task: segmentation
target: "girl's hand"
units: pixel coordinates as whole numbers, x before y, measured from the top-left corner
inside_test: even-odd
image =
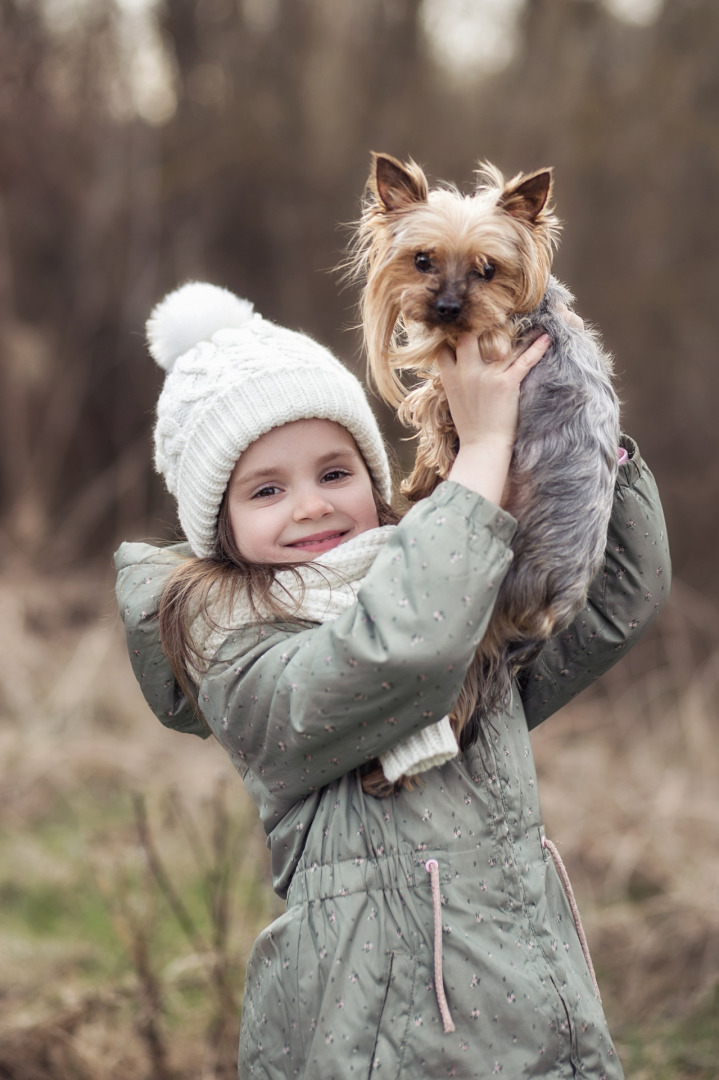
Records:
[[[497,503],[501,503],[516,435],[520,387],[523,379],[544,355],[550,343],[548,335],[542,335],[522,353],[505,361],[486,361],[481,357],[477,337],[463,334],[457,341],[456,354],[446,347],[436,360],[459,439],[459,451],[448,478],[460,483]]]

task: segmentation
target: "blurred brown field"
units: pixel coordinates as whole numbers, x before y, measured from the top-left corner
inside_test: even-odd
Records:
[[[143,324],[154,302],[181,280],[211,280],[250,298],[264,315],[311,333],[361,372],[354,294],[330,271],[341,261],[373,149],[417,159],[432,177],[469,185],[478,158],[494,161],[506,174],[552,164],[563,233],[555,268],[615,355],[625,423],[660,482],[672,547],[675,586],[662,618],[626,660],[533,736],[547,827],[567,863],[581,906],[611,1025],[629,1077],[639,1080],[715,1080],[719,1075],[719,560],[719,451],[716,292],[719,281],[719,6],[712,0],[136,0],[0,0],[0,980],[0,1080],[172,1080],[233,1077],[245,958],[255,934],[276,912],[263,838],[241,785],[216,745],[165,731],[149,714],[131,675],[112,598],[111,551],[121,539],[173,535],[175,512],[151,466],[151,429],[160,376],[144,349]],[[393,416],[376,406],[403,469],[413,454]]]

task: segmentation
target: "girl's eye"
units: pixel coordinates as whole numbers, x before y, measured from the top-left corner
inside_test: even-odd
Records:
[[[417,252],[414,257],[414,264],[417,270],[425,274],[433,269],[432,262],[430,255],[426,252]]]
[[[338,468],[329,471],[323,475],[322,480],[330,482],[343,479],[351,474],[345,469]]]
[[[252,498],[254,499],[271,497],[277,494],[280,490],[278,486],[272,484],[268,484],[260,489],[253,493]]]

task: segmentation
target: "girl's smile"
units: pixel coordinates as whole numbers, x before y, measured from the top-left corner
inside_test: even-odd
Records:
[[[235,541],[243,557],[257,563],[289,563],[309,561],[344,542],[378,525],[378,521],[371,479],[355,441],[346,429],[330,420],[309,419],[296,421],[271,430],[252,443],[239,459],[230,478],[228,489],[228,510]]]
[[[330,531],[316,534],[288,546],[298,550],[312,550],[313,552],[326,551],[340,544],[343,540],[345,536],[344,532]]]

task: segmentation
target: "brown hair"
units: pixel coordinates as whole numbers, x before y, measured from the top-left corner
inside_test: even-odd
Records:
[[[159,607],[159,631],[162,648],[175,677],[186,696],[201,717],[197,696],[197,669],[204,659],[192,641],[191,626],[198,612],[202,612],[211,629],[224,629],[209,614],[209,609],[230,612],[240,591],[258,624],[272,622],[279,625],[303,627],[308,624],[298,614],[301,609],[304,591],[303,580],[296,564],[266,564],[250,562],[239,552],[230,521],[227,491],[219,509],[215,546],[212,556],[207,558],[188,557],[171,573],[161,595]],[[476,735],[476,726],[468,725],[476,704],[476,688],[472,683],[471,668],[450,719],[460,745],[468,740],[459,738],[466,728]],[[362,769],[362,786],[367,793],[377,797],[385,797],[401,787],[411,788],[415,782],[405,776],[395,784],[388,782],[377,758]],[[372,489],[379,525],[397,524],[402,515],[384,500],[373,484]],[[278,598],[271,589],[279,571],[290,571],[296,574],[297,590]]]

